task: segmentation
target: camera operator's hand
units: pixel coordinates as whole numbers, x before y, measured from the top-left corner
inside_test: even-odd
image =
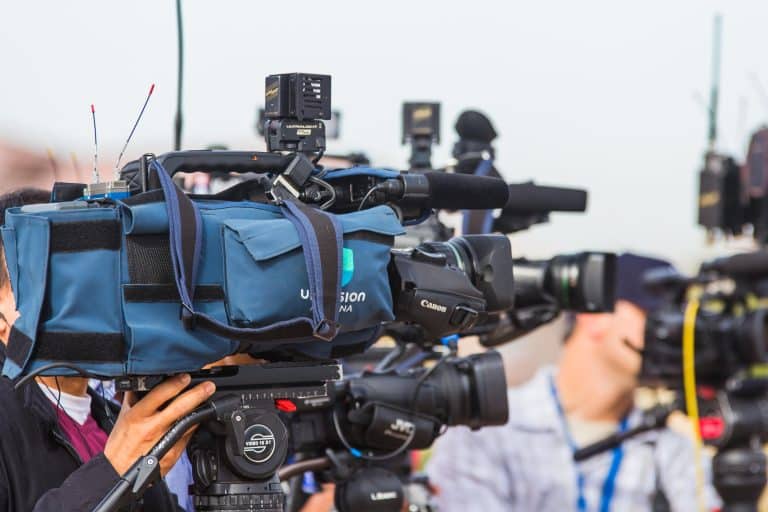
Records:
[[[119,474],[123,475],[139,458],[147,454],[150,450],[178,419],[191,412],[209,398],[215,392],[215,385],[211,382],[205,382],[179,395],[190,382],[188,373],[165,380],[151,391],[143,398],[137,401],[132,393],[126,393],[121,410],[114,428],[107,441],[104,451],[105,456]],[[160,462],[161,472],[163,476],[171,469],[183,452],[195,428],[193,426]],[[166,407],[162,406],[171,400]]]

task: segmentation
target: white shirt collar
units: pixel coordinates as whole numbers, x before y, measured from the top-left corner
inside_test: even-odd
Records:
[[[79,396],[68,394],[57,389],[51,388],[39,382],[36,382],[46,396],[54,405],[58,405],[67,415],[80,425],[84,425],[88,417],[91,413],[91,396],[87,394],[84,396]]]

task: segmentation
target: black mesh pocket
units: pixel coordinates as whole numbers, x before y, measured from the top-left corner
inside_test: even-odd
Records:
[[[168,234],[148,234],[146,235],[135,235],[126,237],[129,276],[132,284],[175,284],[170,253]]]

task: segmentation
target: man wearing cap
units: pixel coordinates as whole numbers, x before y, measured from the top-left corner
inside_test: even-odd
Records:
[[[427,469],[431,480],[438,490],[436,499],[442,512],[477,510],[485,512],[506,511],[683,511],[698,510],[693,443],[687,437],[667,429],[651,431],[628,439],[618,447],[578,463],[573,462],[574,450],[636,425],[641,421],[641,413],[634,405],[634,394],[640,369],[646,315],[656,307],[656,298],[645,291],[641,279],[645,271],[670,264],[660,260],[624,253],[617,260],[616,306],[613,313],[576,315],[557,367],[543,367],[528,383],[509,391],[510,420],[506,426],[486,428],[473,432],[463,427],[451,429],[436,443],[435,453]],[[712,487],[707,485],[702,494],[709,510],[717,507],[719,501]]]

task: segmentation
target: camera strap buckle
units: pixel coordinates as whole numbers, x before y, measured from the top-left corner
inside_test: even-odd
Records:
[[[335,323],[328,319],[322,319],[315,327],[313,331],[313,336],[321,340],[329,342],[333,340],[338,333],[339,327],[337,323]]]
[[[186,330],[194,330],[196,326],[196,312],[188,305],[182,303],[180,310],[180,316],[183,325]]]

